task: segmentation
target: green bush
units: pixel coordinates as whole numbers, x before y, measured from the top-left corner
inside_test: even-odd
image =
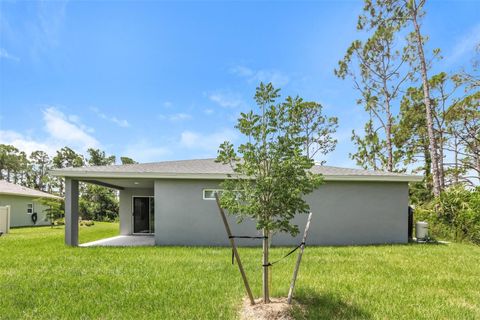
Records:
[[[64,225],[65,225],[65,219],[63,218],[58,219],[54,220],[53,225],[57,226]]]
[[[80,222],[80,226],[85,226],[89,227],[94,225],[95,224],[94,221],[90,220],[81,220]]]
[[[469,190],[462,186],[455,186],[447,189],[437,198],[427,203],[416,208],[416,220],[424,220],[429,222],[430,232],[433,236],[458,241],[465,241],[480,244],[480,186],[473,190]]]

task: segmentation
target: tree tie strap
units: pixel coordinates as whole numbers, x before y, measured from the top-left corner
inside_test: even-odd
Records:
[[[301,242],[298,246],[293,249],[288,253],[281,258],[273,262],[269,262],[268,264],[262,264],[262,267],[268,267],[272,266],[277,263],[286,258],[290,255],[294,253],[297,250],[303,246],[307,245],[306,244],[305,242]]]
[[[235,236],[231,235],[233,236],[229,236],[229,239],[233,239],[237,238],[244,239],[268,239],[268,236]]]

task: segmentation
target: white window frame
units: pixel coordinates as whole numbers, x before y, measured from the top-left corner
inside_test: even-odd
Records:
[[[216,200],[214,196],[213,198],[207,197],[205,196],[206,192],[215,192],[219,193],[223,191],[223,189],[216,189],[206,188],[208,189],[203,189],[202,192],[202,196],[203,200]]]
[[[33,214],[34,210],[34,204],[32,203],[27,203],[27,214]],[[28,211],[31,210],[31,212]]]

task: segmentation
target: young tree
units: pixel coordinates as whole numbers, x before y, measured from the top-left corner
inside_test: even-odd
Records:
[[[273,232],[287,232],[295,236],[299,231],[298,227],[290,222],[296,213],[307,213],[310,209],[303,196],[310,193],[322,183],[322,176],[311,172],[314,162],[309,156],[307,137],[303,124],[304,118],[299,120],[299,114],[310,114],[304,109],[312,106],[304,103],[301,99],[288,97],[283,103],[278,103],[279,89],[275,89],[270,82],[266,85],[261,83],[256,90],[255,97],[259,110],[241,114],[236,127],[246,138],[246,142],[241,144],[236,151],[232,144],[227,141],[221,144],[218,152],[217,161],[231,166],[235,174],[222,183],[223,192],[221,198],[221,204],[229,213],[237,216],[239,221],[249,217],[255,220],[257,229],[262,231],[264,237],[271,237]],[[263,242],[263,303],[269,303],[268,271],[269,255],[269,239],[265,238]]]
[[[348,76],[353,79],[355,89],[359,90],[361,97],[357,101],[370,114],[370,119],[365,127],[365,134],[363,138],[352,131],[352,139],[358,147],[358,152],[350,156],[365,168],[382,169],[390,172],[395,171],[398,158],[393,141],[393,128],[395,124],[396,117],[394,113],[395,108],[399,103],[399,94],[405,81],[411,77],[411,72],[403,67],[408,58],[396,45],[396,34],[402,26],[401,22],[389,18],[390,11],[388,6],[375,5],[372,1],[366,1],[363,12],[359,17],[357,29],[372,33],[366,41],[355,40],[348,49],[343,59],[339,64],[334,74],[343,79]]]
[[[46,198],[41,198],[39,201],[41,204],[47,207],[47,209],[45,209],[47,219],[49,220],[52,226],[53,227],[55,220],[62,218],[64,215],[64,204],[63,200],[58,199]]]

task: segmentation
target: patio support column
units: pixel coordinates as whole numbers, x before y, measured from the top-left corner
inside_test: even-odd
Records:
[[[78,212],[79,190],[79,185],[78,180],[74,180],[69,178],[65,178],[65,244],[71,246],[78,246],[78,231],[79,227],[78,220],[79,215]]]

